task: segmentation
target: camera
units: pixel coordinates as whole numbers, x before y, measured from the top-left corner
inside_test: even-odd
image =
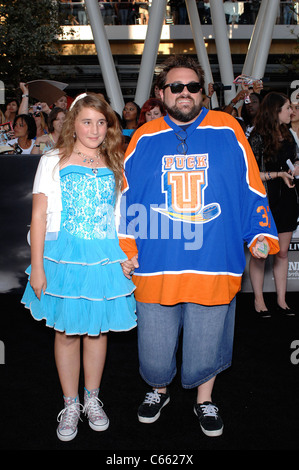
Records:
[[[15,144],[14,147],[15,154],[22,154],[23,152],[23,151],[18,144]]]
[[[233,87],[229,86],[225,86],[223,83],[219,82],[217,82],[213,84],[213,88],[215,92],[220,91],[229,90]]]
[[[39,105],[33,105],[33,112],[35,113],[36,112],[40,112],[42,109],[43,108]]]

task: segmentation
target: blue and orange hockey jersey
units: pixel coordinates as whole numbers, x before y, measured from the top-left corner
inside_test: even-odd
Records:
[[[184,132],[167,116],[147,123],[135,131],[127,150],[125,160],[125,186],[121,199],[121,215],[119,231],[120,245],[129,258],[138,253],[139,268],[135,270],[133,281],[137,287],[135,293],[137,301],[170,305],[182,302],[189,302],[209,305],[228,304],[240,289],[245,263],[244,242],[252,249],[259,234],[264,234],[270,244],[270,254],[277,253],[279,249],[277,233],[255,158],[244,134],[234,117],[219,111],[209,111],[203,108],[198,118]],[[187,151],[182,155],[182,142]]]

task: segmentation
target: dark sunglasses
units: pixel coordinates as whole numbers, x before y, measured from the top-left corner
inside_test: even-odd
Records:
[[[184,89],[186,87],[189,92],[192,93],[198,93],[201,89],[201,83],[197,82],[191,82],[187,84],[179,83],[174,83],[166,84],[163,88],[164,91],[167,87],[169,87],[172,93],[175,94],[181,93]]]

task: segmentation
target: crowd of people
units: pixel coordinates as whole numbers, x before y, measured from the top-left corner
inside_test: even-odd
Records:
[[[0,148],[0,153],[25,154],[41,154],[45,151],[50,150],[56,143],[62,127],[67,109],[67,98],[65,94],[49,106],[46,102],[42,103],[38,102],[31,104],[27,85],[24,83],[20,83],[20,89],[22,92],[22,98],[20,102],[17,98],[8,100],[4,110],[0,114],[0,134],[4,134],[5,138],[2,137]],[[2,126],[6,127],[2,132]]]
[[[6,104],[6,109],[0,116],[0,124],[9,125],[9,132],[5,131],[6,140],[4,145],[0,148],[0,153],[35,154],[41,154],[49,150],[54,147],[58,140],[66,114],[68,110],[68,101],[65,93],[55,102],[50,106],[44,102],[36,102],[34,105],[30,103],[30,98],[28,88],[25,83],[20,83],[20,88],[22,92],[22,101],[19,103],[18,99],[10,99]],[[116,113],[119,120],[124,138],[124,145],[126,146],[135,130],[146,122],[162,116],[166,114],[163,104],[160,99],[152,97],[143,104],[142,109],[136,102],[129,100],[126,102],[121,116]]]
[[[99,0],[99,5],[103,19],[105,25],[123,25],[148,24],[150,11],[152,0]],[[227,24],[254,24],[258,13],[261,1],[259,0],[223,0],[224,11]],[[64,23],[74,25],[84,25],[88,24],[88,20],[85,8],[84,2],[73,0],[60,0],[60,7]],[[165,23],[179,25],[189,24],[189,20],[185,0],[169,0],[167,3],[165,17]],[[279,8],[277,12],[277,24],[298,24],[298,19],[299,7],[298,2],[294,2],[290,0],[281,0]],[[201,24],[212,24],[210,5],[209,0],[196,1],[197,7]]]
[[[266,187],[270,208],[274,218],[278,233],[280,249],[274,258],[273,272],[277,296],[277,309],[285,315],[295,316],[296,311],[288,306],[286,299],[288,266],[288,252],[293,232],[297,229],[299,213],[298,209],[299,199],[295,176],[299,175],[298,114],[299,95],[294,103],[286,94],[270,91],[264,97],[262,94],[263,86],[260,81],[255,81],[250,88],[246,84],[228,106],[223,106],[223,111],[233,114],[240,124],[249,142],[258,163],[261,179]],[[263,293],[265,266],[265,260],[251,257],[249,267],[250,278],[255,298],[254,303],[255,310],[262,318],[270,318],[275,312],[266,306]],[[291,160],[295,168],[294,173],[290,169],[286,160]],[[242,105],[238,109],[234,106],[241,101]],[[248,100],[243,101],[246,95]]]
[[[126,102],[121,117],[114,111],[103,95],[89,92],[78,95],[69,106],[66,94],[51,105],[40,102],[32,104],[26,84],[21,82],[22,101],[7,103],[2,120],[12,119],[13,138],[7,141],[16,151],[41,155],[33,186],[32,218],[30,227],[31,263],[27,270],[28,280],[22,301],[37,320],[46,319],[46,325],[55,329],[55,360],[63,394],[64,407],[59,416],[57,435],[60,440],[69,441],[76,436],[82,410],[87,415],[90,427],[97,431],[105,431],[110,424],[99,396],[109,331],[126,331],[138,326],[138,350],[141,376],[150,388],[138,410],[138,420],[143,423],[154,423],[170,399],[171,382],[177,371],[176,358],[179,335],[183,329],[182,387],[196,390],[194,410],[202,430],[207,436],[220,436],[223,431],[223,422],[212,395],[217,375],[230,366],[232,358],[236,294],[240,289],[245,263],[244,242],[250,250],[250,273],[254,295],[254,309],[260,317],[268,317],[272,314],[262,297],[265,261],[269,254],[274,256],[274,275],[277,294],[277,313],[289,317],[297,313],[286,299],[288,248],[298,217],[298,199],[296,177],[299,173],[299,100],[292,103],[287,95],[273,91],[264,92],[260,81],[243,87],[229,104],[212,110],[213,84],[205,85],[203,72],[199,64],[188,56],[173,56],[165,62],[153,88],[152,96],[140,107],[133,101]],[[83,338],[84,400],[80,405],[79,384],[81,338]],[[294,167],[290,169],[286,161],[291,160]],[[162,230],[167,226],[167,237]]]

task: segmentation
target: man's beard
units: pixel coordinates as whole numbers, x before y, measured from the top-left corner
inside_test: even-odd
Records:
[[[181,110],[175,105],[171,107],[168,107],[166,103],[164,101],[164,106],[169,115],[178,121],[181,122],[187,123],[191,121],[195,118],[197,117],[201,110],[202,106],[201,104],[195,105],[194,106],[190,111],[186,112],[184,112]]]

